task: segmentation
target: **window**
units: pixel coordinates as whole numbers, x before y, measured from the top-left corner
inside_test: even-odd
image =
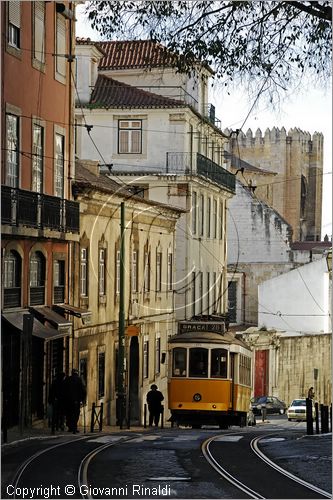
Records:
[[[194,191],[193,190],[192,197],[192,230],[193,234],[196,234],[197,228],[197,193]]]
[[[45,62],[45,1],[35,1],[33,3],[34,15],[33,20],[34,24],[33,29],[34,29],[33,34],[33,56],[35,60],[42,64],[46,63]]]
[[[149,343],[148,341],[144,341],[143,348],[143,378],[148,378],[149,357]]]
[[[100,399],[104,397],[105,393],[105,352],[99,352],[98,355],[98,398]]]
[[[106,283],[105,282],[106,268],[105,264],[106,254],[106,250],[100,247],[99,252],[99,296],[104,296],[105,294],[105,287]]]
[[[211,198],[209,197],[207,201],[208,202],[207,213],[207,237],[210,238],[211,236]]]
[[[120,292],[120,250],[116,251],[116,284],[115,282],[116,288],[116,294],[119,294]]]
[[[79,367],[79,373],[81,378],[85,385],[86,387],[87,385],[87,359],[86,355],[84,356],[80,356]]]
[[[228,356],[228,351],[224,349],[212,349],[211,352],[211,377],[216,378],[227,378],[227,370],[228,364],[227,366]]]
[[[162,287],[162,254],[161,252],[157,252],[156,257],[156,291],[159,292],[161,291]]]
[[[80,295],[84,297],[88,296],[88,260],[87,255],[88,257],[88,252],[87,248],[81,248],[80,259]]]
[[[247,356],[240,354],[239,357],[239,383],[244,385],[251,386],[251,358]]]
[[[66,52],[66,19],[62,14],[58,13],[56,15],[56,47],[55,68],[56,72],[61,78],[62,81],[66,76],[66,64],[67,60],[65,56]]]
[[[160,373],[160,366],[161,362],[160,358],[161,356],[161,341],[159,337],[156,338],[155,351],[155,372],[156,374]]]
[[[142,120],[118,120],[118,153],[121,154],[129,153],[132,154],[140,154],[142,151]]]
[[[33,146],[32,169],[32,191],[41,193],[43,190],[43,181],[44,159],[44,131],[43,127],[39,125],[34,123],[33,126]]]
[[[65,260],[54,260],[53,287],[53,293],[54,303],[63,303],[65,300]]]
[[[3,299],[5,308],[15,307],[19,307],[21,304],[21,259],[18,253],[13,250],[6,254],[3,260],[3,277],[4,295]]]
[[[204,222],[205,216],[204,209],[205,211],[204,195],[200,195],[200,203],[199,207],[200,223],[199,232],[200,236],[203,236],[204,234]]]
[[[149,292],[150,290],[150,276],[151,272],[150,263],[150,252],[146,252],[145,254],[144,269],[144,292]]]
[[[194,272],[192,272],[192,315],[195,316],[196,312],[196,273]]]
[[[55,187],[54,191],[56,196],[63,198],[64,194],[64,136],[60,134],[56,133],[55,136],[55,177],[54,184],[55,182]]]
[[[6,114],[6,124],[7,140],[6,144],[7,152],[6,177],[5,182],[7,186],[10,186],[15,188],[19,186],[19,117],[15,115],[11,114]]]
[[[45,258],[41,252],[37,251],[32,254],[30,258],[30,305],[40,305],[44,304],[45,296],[45,268],[46,270],[45,262]]]
[[[207,314],[210,314],[210,309],[211,305],[210,298],[210,273],[208,270],[207,275]]]
[[[173,257],[172,253],[168,253],[168,258],[167,277],[167,290],[170,291],[173,289]]]
[[[172,357],[172,376],[177,377],[185,377],[186,375],[187,353],[187,352],[186,348],[174,348],[172,352],[173,356]]]
[[[9,1],[8,4],[8,44],[13,47],[20,48],[20,32],[21,10],[21,2],[16,0],[17,1]]]
[[[217,238],[217,201],[215,198],[213,201],[213,238]]]
[[[199,292],[200,310],[200,314],[203,314],[203,272],[200,272],[199,279]]]
[[[138,292],[138,253],[137,251],[133,251],[132,254],[132,292],[134,293]]]
[[[220,202],[220,237],[221,241],[223,239],[224,229],[224,215],[223,206],[223,202]]]
[[[189,353],[189,377],[208,377],[208,350],[204,348],[190,348]]]

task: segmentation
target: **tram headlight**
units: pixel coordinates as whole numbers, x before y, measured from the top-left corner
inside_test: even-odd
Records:
[[[201,394],[197,393],[195,393],[193,397],[193,400],[197,402],[201,401],[202,397]]]

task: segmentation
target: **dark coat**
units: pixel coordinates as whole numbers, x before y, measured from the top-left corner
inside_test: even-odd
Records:
[[[148,408],[151,410],[157,410],[157,411],[161,409],[161,403],[164,399],[164,397],[162,393],[158,390],[150,390],[147,394],[147,398]]]

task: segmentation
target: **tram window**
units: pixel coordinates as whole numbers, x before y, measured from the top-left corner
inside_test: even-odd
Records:
[[[216,378],[227,378],[227,361],[228,351],[224,349],[212,349],[211,352],[211,377]]]
[[[173,349],[173,368],[172,375],[176,377],[182,377],[186,376],[186,367],[187,353],[185,348],[177,348]]]
[[[203,348],[190,348],[189,369],[189,377],[208,377],[208,350]]]

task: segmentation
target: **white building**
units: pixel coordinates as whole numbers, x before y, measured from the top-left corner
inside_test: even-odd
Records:
[[[324,257],[259,284],[258,302],[259,306],[259,326],[250,328],[243,333],[243,337],[252,347],[255,352],[256,373],[255,382],[255,394],[273,394],[289,403],[293,398],[306,397],[309,387],[314,386],[316,401],[327,405],[332,402],[331,349],[332,326],[331,321],[331,274],[328,267],[329,258]]]
[[[144,197],[188,210],[177,223],[176,238],[176,278],[174,285],[176,316],[178,320],[201,314],[225,313],[227,309],[226,224],[226,207],[235,190],[235,177],[224,169],[224,145],[227,139],[219,127],[220,123],[216,117],[214,107],[208,103],[207,81],[212,72],[205,66],[197,66],[192,77],[179,74],[169,65],[173,55],[160,45],[149,41],[111,42],[92,43],[88,40],[79,40],[77,46],[77,82],[78,93],[76,114],[77,126],[77,151],[80,158],[102,160],[114,179],[129,185]]]

